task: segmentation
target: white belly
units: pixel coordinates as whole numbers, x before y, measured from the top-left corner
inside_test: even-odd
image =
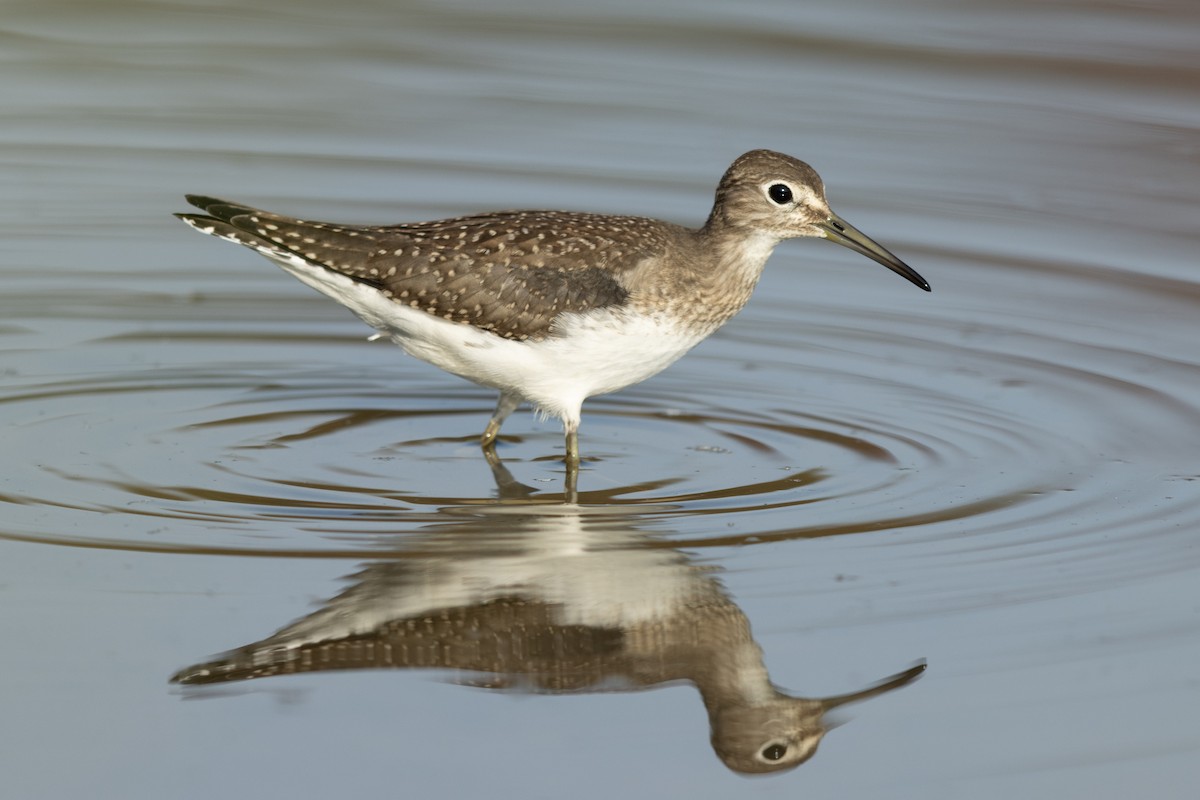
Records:
[[[345,305],[375,329],[381,331],[411,355],[474,382],[518,396],[535,405],[539,411],[578,425],[581,402],[591,396],[612,392],[641,381],[663,370],[702,340],[708,333],[678,327],[670,316],[636,314],[620,309],[606,309],[564,316],[551,337],[538,341],[510,340],[397,303],[374,289],[295,257],[260,248],[262,252],[300,280]]]

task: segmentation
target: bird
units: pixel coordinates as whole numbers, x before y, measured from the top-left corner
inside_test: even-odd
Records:
[[[662,371],[731,319],[746,305],[774,248],[784,240],[806,237],[825,238],[878,262],[927,292],[932,288],[920,274],[830,209],[821,177],[809,164],[783,153],[758,148],[735,158],[718,183],[711,211],[701,227],[691,228],[647,217],[565,211],[511,210],[392,225],[353,225],[303,220],[208,196],[186,195],[187,202],[204,212],[175,214],[193,228],[258,252],[307,285],[342,304],[409,354],[500,394],[479,443],[491,459],[502,424],[525,401],[543,416],[560,418],[564,428],[566,465],[577,470],[580,462],[578,435],[584,401],[640,382]]]

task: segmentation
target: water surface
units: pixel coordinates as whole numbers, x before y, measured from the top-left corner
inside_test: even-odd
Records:
[[[821,8],[765,1],[720,8],[695,3],[389,5],[136,3],[9,4],[0,27],[4,43],[0,292],[0,633],[6,642],[0,768],[6,797],[208,797],[265,785],[295,798],[354,792],[607,796],[895,796],[897,786],[929,798],[1189,796],[1200,742],[1184,710],[1194,705],[1200,522],[1197,224],[1200,16],[1187,4],[861,2]],[[663,375],[585,406],[577,504],[565,504],[561,430],[523,410],[508,421],[494,470],[475,444],[495,397],[366,338],[362,323],[252,254],[197,235],[171,218],[186,191],[214,194],[309,218],[384,223],[507,207],[544,207],[645,214],[698,225],[719,175],[737,154],[761,146],[796,154],[822,172],[833,207],[931,280],[928,296],[863,258],[814,240],[781,245],[745,312]],[[749,783],[737,774],[778,737],[741,709],[770,700],[806,732],[779,762],[822,742],[800,769]],[[889,690],[825,712],[819,700],[865,690],[914,667]]]

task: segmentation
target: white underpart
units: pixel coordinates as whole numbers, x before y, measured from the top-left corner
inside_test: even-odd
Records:
[[[650,539],[642,533],[586,524],[579,515],[546,513],[490,545],[496,551],[487,555],[473,555],[454,549],[459,545],[447,544],[445,554],[439,556],[436,548],[409,563],[369,567],[361,581],[314,613],[280,630],[267,641],[276,646],[292,647],[372,632],[395,620],[414,619],[515,596],[552,606],[556,624],[619,628],[668,619],[718,592],[710,572],[691,564],[675,550],[643,546]]]
[[[389,298],[374,288],[307,261],[300,256],[226,236],[218,237],[251,247],[306,284],[349,308],[369,325],[389,337],[407,353],[468,380],[525,399],[544,415],[559,417],[568,431],[578,429],[583,401],[588,397],[613,392],[651,377],[666,368],[706,337],[707,331],[687,330],[665,314],[644,315],[617,308],[600,309],[580,314],[564,314],[557,322],[553,335],[538,341],[513,341],[462,323],[442,319]],[[213,233],[197,223],[198,230]]]

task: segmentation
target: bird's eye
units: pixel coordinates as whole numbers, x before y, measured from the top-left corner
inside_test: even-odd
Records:
[[[775,743],[767,746],[761,752],[761,756],[765,759],[771,761],[777,761],[783,758],[787,752],[787,746],[782,744]]]
[[[768,191],[769,196],[776,204],[783,205],[789,203],[793,200],[793,194],[791,188],[784,184],[780,183],[769,186]]]

